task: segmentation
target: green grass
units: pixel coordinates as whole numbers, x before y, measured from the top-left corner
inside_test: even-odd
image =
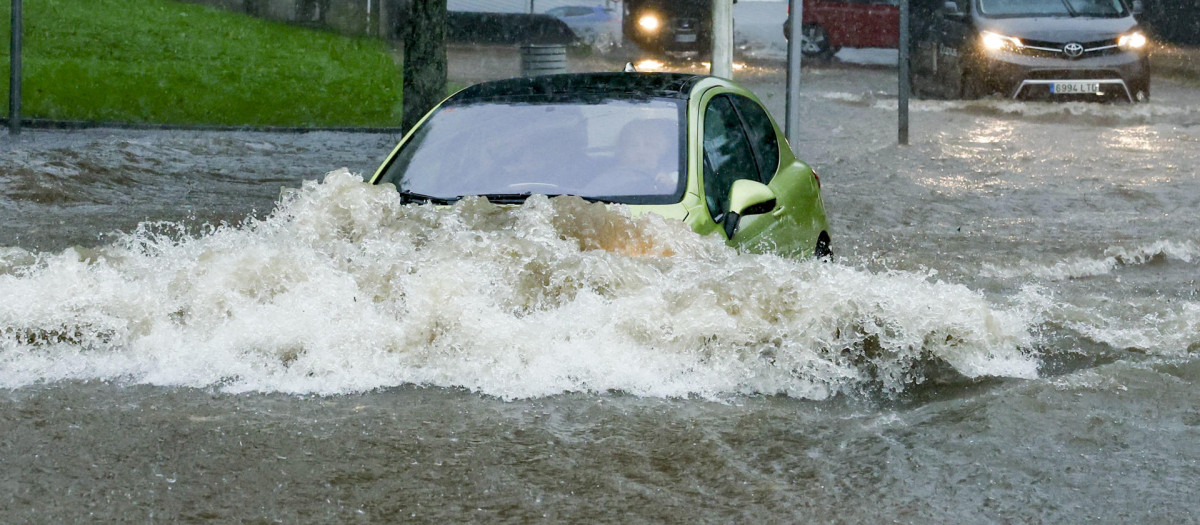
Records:
[[[40,119],[197,125],[268,126],[399,126],[401,110],[401,70],[384,41],[365,38],[352,38],[266,21],[239,14],[167,0],[24,0],[22,117]],[[8,107],[10,1],[1,0],[0,9],[4,38],[0,68],[4,88],[0,98],[4,114]]]

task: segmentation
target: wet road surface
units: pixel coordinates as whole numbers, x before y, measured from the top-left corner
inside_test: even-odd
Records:
[[[806,69],[800,153],[822,176],[838,260],[831,264],[738,254],[663,221],[637,220],[576,202],[537,200],[519,209],[401,207],[393,195],[359,184],[398,139],[389,135],[30,130],[1,140],[0,189],[0,387],[0,517],[7,522],[144,519],[417,522],[575,521],[1068,522],[1194,522],[1200,455],[1200,288],[1195,281],[1200,260],[1200,89],[1160,80],[1149,105],[915,100],[911,147],[896,146],[894,69],[837,65]],[[737,73],[781,117],[783,74],[759,65]],[[647,250],[669,248],[674,258],[635,258],[577,248],[606,238],[639,238]]]

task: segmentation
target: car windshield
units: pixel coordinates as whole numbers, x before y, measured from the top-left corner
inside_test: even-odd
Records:
[[[1020,16],[1073,16],[1114,17],[1125,16],[1127,12],[1122,0],[979,0],[980,13],[987,16],[1009,17]]]
[[[392,183],[405,195],[447,202],[468,195],[488,195],[495,199],[519,199],[525,194],[576,195],[595,200],[635,204],[661,204],[679,202],[684,188],[683,100],[669,99],[606,99],[598,101],[481,102],[444,106],[432,115],[402,147],[379,181]]]

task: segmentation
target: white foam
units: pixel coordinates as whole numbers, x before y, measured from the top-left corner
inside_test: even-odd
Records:
[[[984,275],[1007,279],[1029,277],[1046,280],[1057,281],[1095,277],[1110,274],[1119,268],[1144,265],[1161,258],[1191,263],[1200,259],[1200,245],[1192,241],[1179,241],[1161,240],[1146,245],[1131,248],[1125,247],[1112,247],[1106,250],[1104,257],[1094,258],[1084,257],[1055,262],[1047,265],[1029,261],[1023,261],[1016,266],[1003,268],[988,264],[984,264]]]
[[[909,110],[916,112],[937,112],[958,111],[990,115],[1013,116],[1051,121],[1066,117],[1108,125],[1121,124],[1131,125],[1146,124],[1164,121],[1193,125],[1200,121],[1200,107],[1175,104],[1142,103],[1134,104],[1105,104],[1077,101],[1065,102],[1013,100],[997,96],[975,100],[946,100],[910,99]],[[868,91],[860,93],[834,92],[819,92],[805,95],[888,111],[897,111],[898,101],[895,93],[880,93]]]
[[[58,254],[2,255],[17,263],[0,276],[0,386],[8,388],[64,380],[100,380],[219,388],[234,392],[348,393],[405,384],[459,387],[505,398],[534,397],[573,391],[622,391],[645,396],[720,396],[762,392],[818,399],[873,383],[895,392],[920,379],[919,364],[941,360],[966,376],[1037,376],[1030,328],[1038,322],[1029,308],[998,308],[970,289],[909,272],[874,273],[837,264],[738,253],[715,239],[697,236],[680,223],[648,215],[632,220],[622,208],[610,209],[576,199],[534,197],[521,207],[499,207],[473,199],[449,208],[402,205],[393,187],[365,185],[360,178],[341,170],[286,194],[272,216],[187,236],[179,225],[145,225],[119,243],[94,250],[71,249]]]
[[[1162,356],[1191,356],[1200,346],[1200,304],[1193,301],[1170,301],[1165,305],[1160,303],[1148,304],[1135,304],[1131,309],[1114,312],[1107,312],[1094,308],[1068,308],[1060,315],[1064,326],[1075,331],[1087,339],[1116,348],[1144,352]]]

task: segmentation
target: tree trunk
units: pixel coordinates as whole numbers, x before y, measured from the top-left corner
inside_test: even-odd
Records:
[[[409,130],[431,109],[444,98],[447,78],[447,59],[445,43],[445,24],[447,9],[447,0],[411,0],[405,25],[404,36],[403,93],[403,109],[402,126],[405,131]]]

